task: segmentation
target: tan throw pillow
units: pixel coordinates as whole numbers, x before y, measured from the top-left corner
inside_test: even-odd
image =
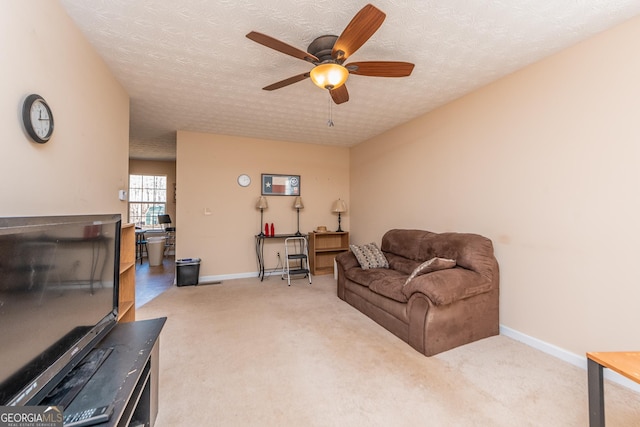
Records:
[[[350,248],[356,257],[362,269],[381,268],[390,268],[387,259],[374,242],[360,246],[356,245],[350,245]]]
[[[419,275],[426,274],[435,271],[452,268],[456,266],[456,261],[452,259],[434,257],[434,258],[424,262],[414,269],[410,276],[408,277],[403,286],[405,286],[414,278]]]

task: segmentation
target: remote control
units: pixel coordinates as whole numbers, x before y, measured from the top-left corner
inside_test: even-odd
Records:
[[[64,416],[63,425],[65,427],[79,427],[88,426],[108,421],[114,408],[110,405],[95,408],[91,408],[80,412],[69,414]]]

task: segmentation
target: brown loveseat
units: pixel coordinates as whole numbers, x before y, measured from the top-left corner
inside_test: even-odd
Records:
[[[336,257],[338,278],[337,291],[339,297],[365,314],[425,355],[430,356],[499,333],[499,269],[491,240],[476,234],[454,233],[435,233],[418,230],[397,230],[389,230],[382,238],[380,249],[390,268],[362,269],[353,251],[341,253]],[[418,266],[434,258],[444,258],[449,264],[443,269],[415,276],[407,283],[407,279]]]

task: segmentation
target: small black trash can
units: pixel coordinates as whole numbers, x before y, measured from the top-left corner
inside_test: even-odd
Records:
[[[200,258],[185,258],[176,260],[176,282],[177,286],[197,285],[199,278]]]

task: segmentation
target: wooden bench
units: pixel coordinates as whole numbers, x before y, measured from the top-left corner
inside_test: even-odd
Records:
[[[605,427],[604,402],[603,375],[603,368],[606,367],[635,382],[640,384],[640,352],[587,352],[588,372],[589,420],[589,427]]]

